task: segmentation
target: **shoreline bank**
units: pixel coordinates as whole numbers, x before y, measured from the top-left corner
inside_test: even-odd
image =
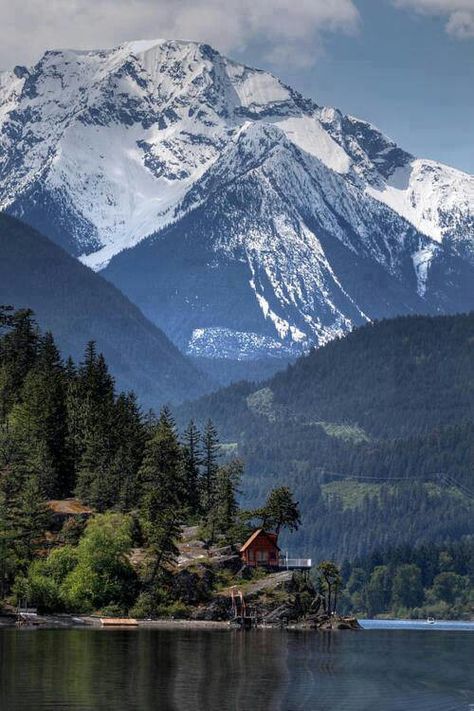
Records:
[[[41,615],[30,615],[29,620],[18,626],[16,616],[12,615],[0,616],[0,629],[14,628],[19,629],[87,629],[120,630],[155,629],[224,630],[232,631],[240,628],[230,620],[209,620],[171,619],[165,618],[153,620],[137,620],[129,624],[102,624],[100,617],[83,615],[60,614],[56,615],[49,614]],[[332,627],[324,626],[319,628],[306,621],[295,622],[284,625],[276,623],[259,623],[253,628],[259,630],[267,630],[271,629],[278,630],[325,631],[337,631],[345,629],[354,630],[361,629],[356,618],[351,618],[350,626],[347,621],[335,620]]]

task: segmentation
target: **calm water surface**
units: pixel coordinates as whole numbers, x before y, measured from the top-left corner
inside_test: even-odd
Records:
[[[0,711],[89,710],[223,711],[227,710],[252,711],[267,710],[297,711],[408,711],[412,709],[429,711],[474,710],[474,633],[470,631],[377,629],[332,634],[262,630],[247,633],[209,630],[9,630],[0,631]]]

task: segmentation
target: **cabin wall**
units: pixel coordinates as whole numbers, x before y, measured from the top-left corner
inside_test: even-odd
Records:
[[[247,565],[252,567],[261,566],[279,567],[279,550],[271,540],[262,538],[258,539],[247,548],[242,555],[243,561]]]

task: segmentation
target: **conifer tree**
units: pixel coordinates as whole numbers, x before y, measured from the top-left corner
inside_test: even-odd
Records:
[[[326,612],[330,615],[336,611],[338,593],[342,585],[342,579],[339,567],[331,561],[322,561],[318,566],[317,570],[319,575],[321,588],[325,595],[325,604]]]
[[[160,570],[167,563],[171,562],[177,554],[176,541],[179,537],[181,528],[185,518],[186,485],[181,448],[177,436],[175,423],[168,408],[163,408],[150,438],[146,443],[143,460],[139,474],[142,492],[141,503],[141,516],[143,532],[153,559],[149,580],[150,585],[154,584]]]
[[[179,498],[182,502],[185,491],[185,487],[182,452],[178,437],[175,423],[169,408],[165,407],[161,410],[158,420],[151,430],[151,434],[145,446],[145,451],[139,477],[143,493],[147,492],[151,488],[161,487],[164,502],[172,502]]]
[[[18,562],[13,546],[16,539],[16,532],[12,531],[10,524],[10,520],[6,493],[0,488],[0,599],[4,597],[8,592],[17,570]]]
[[[90,342],[86,348],[85,359],[79,370],[79,384],[81,403],[81,428],[82,450],[77,474],[76,493],[81,499],[90,503],[100,510],[104,510],[107,503],[107,493],[104,484],[108,479],[113,453],[114,380],[110,374],[102,354],[98,355],[94,343]]]
[[[35,362],[39,333],[31,310],[25,309],[12,313],[3,311],[1,322],[3,330],[7,330],[0,340],[0,420],[4,419],[11,408],[19,399],[21,388],[27,374]]]
[[[207,518],[215,504],[219,453],[220,446],[217,431],[211,420],[208,420],[202,436],[203,468],[201,483],[201,508]]]
[[[235,459],[225,465],[218,468],[216,487],[216,500],[212,515],[214,532],[225,535],[229,534],[236,522],[236,517],[239,510],[237,499],[239,488],[243,473],[243,464],[239,459]]]
[[[291,531],[297,531],[301,523],[301,520],[298,502],[294,501],[292,491],[287,487],[277,487],[271,491],[261,512],[262,522],[263,527],[273,528],[278,536],[281,528],[287,528]]]
[[[108,506],[114,506],[123,512],[130,511],[139,501],[138,472],[143,458],[145,439],[145,430],[135,395],[131,393],[126,394],[122,393],[118,397],[115,405],[113,431],[114,435],[114,453],[109,472],[107,484],[108,494]]]
[[[46,501],[36,476],[31,476],[26,479],[21,489],[11,500],[6,502],[6,526],[12,537],[11,544],[19,569],[24,570],[28,562],[32,560],[36,551],[43,543],[43,535],[49,525],[50,515],[46,505]]]
[[[13,408],[9,418],[13,435],[22,445],[24,452],[24,465],[30,474],[36,473],[40,487],[48,497],[59,497],[69,494],[67,478],[70,464],[67,452],[66,436],[67,428],[65,381],[62,361],[52,335],[48,333],[39,339],[35,362],[26,376],[20,394],[20,401]]]
[[[183,435],[183,451],[184,473],[186,482],[187,496],[188,503],[191,514],[196,515],[200,513],[200,467],[202,463],[201,437],[200,433],[193,420],[191,420]]]
[[[162,495],[158,489],[149,489],[143,499],[141,509],[142,530],[151,556],[151,564],[147,582],[151,587],[155,584],[159,573],[163,571],[164,567],[175,562],[178,553],[177,542],[180,538],[182,526],[184,522],[184,514],[182,508],[177,501],[172,505],[164,505]]]
[[[84,412],[84,408],[81,396],[82,392],[78,371],[74,362],[70,356],[66,361],[64,370],[65,382],[66,424],[67,429],[66,434],[66,446],[70,461],[70,466],[67,487],[70,492],[75,491],[77,480],[78,467],[83,453]]]

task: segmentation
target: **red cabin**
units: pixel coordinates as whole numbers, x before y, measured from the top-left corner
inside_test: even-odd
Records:
[[[248,539],[240,549],[240,555],[243,563],[251,567],[259,566],[279,568],[280,550],[277,544],[278,536],[274,533],[269,533],[262,529],[257,529]]]

